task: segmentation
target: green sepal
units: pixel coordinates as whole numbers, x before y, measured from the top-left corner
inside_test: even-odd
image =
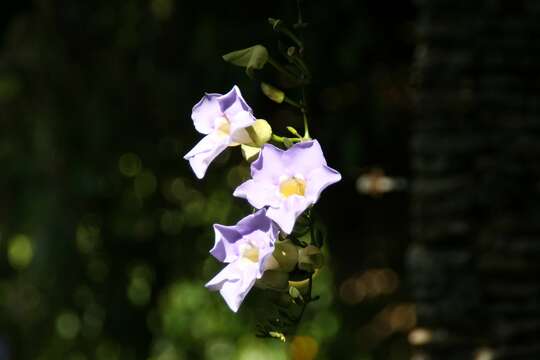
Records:
[[[283,141],[284,146],[287,148],[288,148],[292,147],[294,143],[293,143],[292,139],[288,138],[284,138]]]

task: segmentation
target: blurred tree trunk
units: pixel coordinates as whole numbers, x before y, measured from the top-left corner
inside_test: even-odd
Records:
[[[412,141],[412,163],[415,176],[412,189],[412,231],[414,242],[408,252],[407,263],[413,294],[417,302],[418,326],[408,337],[415,348],[415,359],[540,359],[540,284],[538,280],[540,261],[540,84],[537,69],[540,63],[540,2],[536,0],[481,0],[477,1],[417,0],[419,8],[418,27],[419,39],[414,80],[418,88],[417,118]]]

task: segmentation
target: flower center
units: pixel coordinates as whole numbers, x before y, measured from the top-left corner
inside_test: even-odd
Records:
[[[242,252],[242,257],[249,260],[253,262],[258,262],[259,260],[259,250],[257,247],[248,245]]]
[[[216,124],[216,133],[220,136],[224,137],[230,135],[230,123],[226,117],[221,117],[217,119]]]
[[[282,195],[286,198],[293,195],[297,195],[304,196],[305,192],[306,183],[304,179],[300,177],[294,176],[295,177],[288,178],[282,181],[281,181],[279,190]]]

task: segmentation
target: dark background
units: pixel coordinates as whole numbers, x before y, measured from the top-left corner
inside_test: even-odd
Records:
[[[273,47],[277,39],[265,18],[272,17],[296,21],[296,5],[291,0],[277,4],[234,1],[209,3],[166,0],[136,1],[6,1],[0,13],[0,359],[159,359],[311,359],[316,352],[318,359],[409,359],[406,333],[415,326],[415,307],[406,293],[403,261],[409,238],[407,189],[373,197],[357,191],[356,180],[378,168],[393,177],[409,178],[409,143],[412,116],[411,67],[415,45],[415,9],[409,1],[394,2],[337,0],[327,4],[306,1],[303,14],[310,27],[306,31],[306,59],[315,77],[307,92],[312,110],[311,134],[322,143],[329,165],[341,171],[344,181],[326,190],[317,208],[329,234],[327,264],[316,283],[315,293],[322,299],[309,308],[294,346],[255,338],[250,299],[237,315],[231,314],[219,296],[201,287],[221,267],[206,253],[213,243],[211,223],[233,224],[248,210],[246,203],[230,195],[247,171],[238,152],[225,152],[210,168],[204,180],[197,181],[183,156],[199,139],[190,119],[191,109],[205,91],[223,93],[237,83],[257,116],[269,120],[276,132],[283,134],[288,124],[301,128],[301,121],[289,107],[269,102],[242,70],[220,60],[223,53],[261,43]]]

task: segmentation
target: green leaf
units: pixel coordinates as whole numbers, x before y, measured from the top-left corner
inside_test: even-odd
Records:
[[[264,46],[260,45],[256,45],[251,47],[244,49],[231,52],[227,54],[223,55],[223,59],[228,62],[234,65],[246,68],[246,73],[252,78],[254,74],[254,70],[258,70],[262,69],[267,62],[269,57],[268,51]]]

